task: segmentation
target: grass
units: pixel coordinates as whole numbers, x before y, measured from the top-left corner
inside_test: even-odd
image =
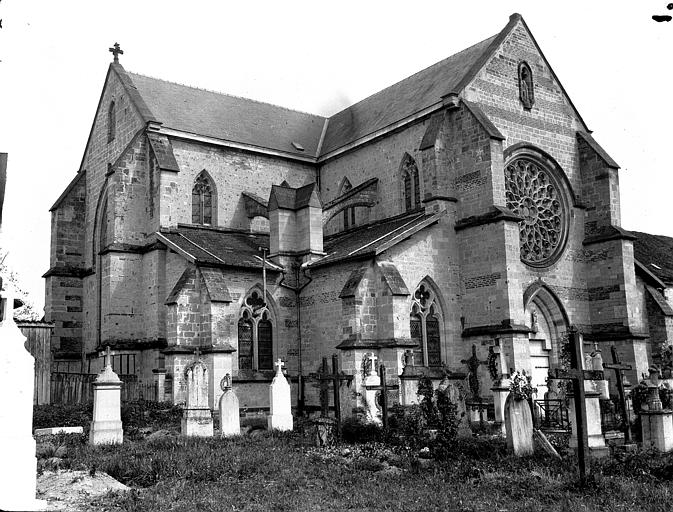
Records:
[[[230,439],[205,439],[183,438],[131,442],[115,447],[93,447],[85,444],[71,445],[69,460],[71,467],[106,472],[134,489],[128,493],[108,495],[86,504],[91,511],[190,511],[194,510],[297,511],[386,510],[427,511],[431,510],[526,511],[604,510],[608,511],[669,510],[672,497],[673,458],[642,453],[593,463],[593,483],[584,489],[578,488],[573,460],[557,461],[543,456],[515,459],[509,456],[502,440],[477,438],[459,441],[449,459],[441,463],[419,461],[413,452],[379,443],[371,443],[320,449],[309,447],[298,434],[265,433],[255,436]]]

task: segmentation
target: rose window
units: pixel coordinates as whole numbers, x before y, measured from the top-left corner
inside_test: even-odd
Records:
[[[520,224],[520,243],[521,259],[526,263],[533,266],[543,266],[555,260],[563,249],[567,231],[566,210],[561,190],[552,174],[540,164],[528,158],[517,158],[507,165],[505,171],[506,201],[509,209],[523,218]]]

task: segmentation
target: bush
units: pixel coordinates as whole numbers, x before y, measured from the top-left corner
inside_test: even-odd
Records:
[[[81,426],[86,430],[92,420],[93,410],[93,403],[86,403],[84,404],[52,405],[35,405],[33,411],[33,429],[43,428]]]
[[[376,442],[382,440],[383,436],[383,429],[377,424],[365,421],[359,417],[354,416],[344,420],[341,425],[341,435],[343,440],[347,442],[358,443]]]

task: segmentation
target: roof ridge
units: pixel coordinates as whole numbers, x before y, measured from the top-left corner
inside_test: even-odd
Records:
[[[272,103],[251,98],[232,94],[210,89],[182,83],[176,81],[168,80],[161,78],[130,71],[125,71],[130,75],[141,77],[187,88],[197,90],[228,97],[249,101],[282,109],[288,111],[318,117],[324,120],[329,118],[324,116],[306,111],[295,109]]]
[[[499,35],[499,32],[478,42],[470,46],[448,56],[443,59],[432,64],[400,80],[377,91],[329,116],[328,120],[343,112],[385,91],[430,69],[434,67],[439,66],[448,60],[468,51],[477,46],[484,43],[489,40],[493,39]]]

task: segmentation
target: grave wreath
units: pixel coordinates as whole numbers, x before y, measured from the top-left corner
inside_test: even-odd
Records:
[[[526,374],[525,370],[519,371],[518,370],[513,372],[510,378],[510,394],[514,400],[520,401],[523,400],[527,401],[532,398],[533,394],[537,393],[537,388],[532,385],[532,377]]]

